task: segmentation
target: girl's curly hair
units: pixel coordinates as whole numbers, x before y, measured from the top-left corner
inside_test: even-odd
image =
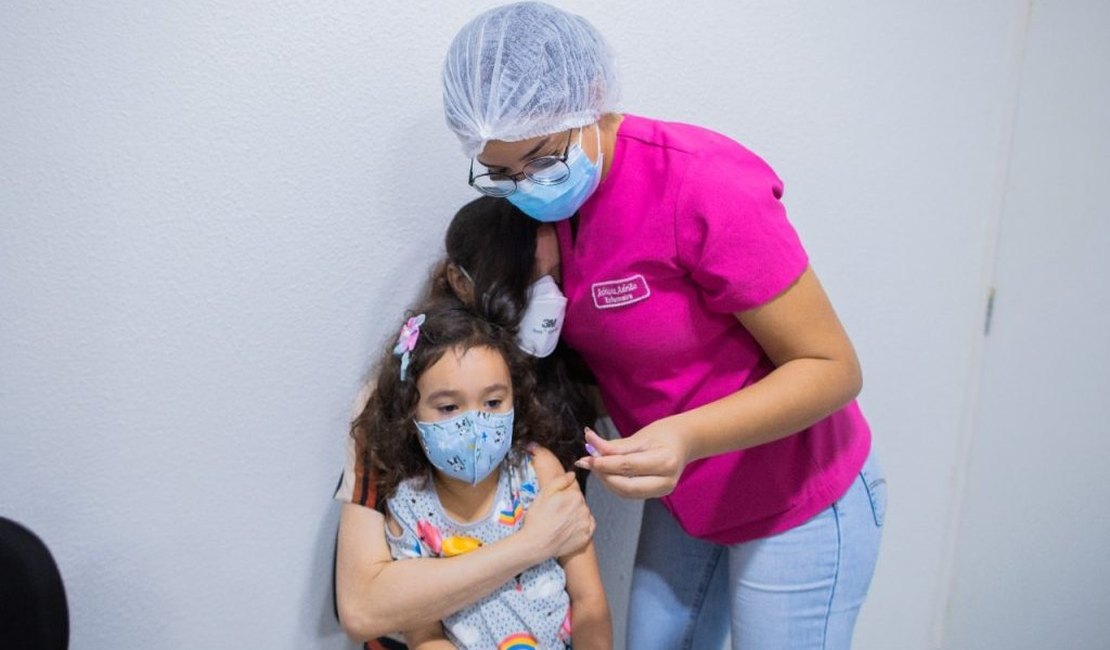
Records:
[[[535,375],[530,359],[519,349],[511,332],[490,322],[452,296],[432,297],[406,315],[425,314],[416,345],[411,352],[405,380],[400,377],[401,359],[392,353],[392,340],[377,364],[377,376],[371,396],[361,412],[352,423],[351,435],[360,443],[364,465],[373,469],[379,501],[389,498],[403,479],[426,475],[432,467],[420,445],[414,419],[420,396],[416,386],[418,378],[449,350],[487,346],[500,353],[509,368],[512,384],[514,416],[513,448],[518,451],[531,442],[550,448],[559,448],[560,429],[556,417],[538,398]]]

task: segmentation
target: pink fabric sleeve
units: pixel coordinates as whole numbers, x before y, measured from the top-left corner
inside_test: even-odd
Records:
[[[675,227],[679,262],[690,271],[692,280],[703,290],[707,305],[711,310],[724,313],[735,313],[765,304],[789,288],[807,268],[808,257],[787,217],[781,199],[784,185],[771,168],[761,159],[738,144],[730,141],[698,155],[687,170],[676,206]]]

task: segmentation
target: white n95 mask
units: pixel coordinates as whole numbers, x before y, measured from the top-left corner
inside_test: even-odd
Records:
[[[563,323],[567,301],[552,276],[546,275],[540,278],[529,287],[527,294],[527,304],[521,319],[517,334],[518,346],[528,354],[541,358],[548,356],[553,352],[558,342]]]

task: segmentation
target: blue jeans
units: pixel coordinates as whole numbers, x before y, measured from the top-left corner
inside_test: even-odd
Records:
[[[848,650],[855,621],[868,589],[877,557],[886,502],[886,482],[872,454],[847,492],[829,508],[795,528],[773,536],[729,546],[704,541],[688,536],[658,500],[646,501],[630,596],[627,637],[629,649],[723,649],[726,635],[731,630],[732,648],[746,650]]]

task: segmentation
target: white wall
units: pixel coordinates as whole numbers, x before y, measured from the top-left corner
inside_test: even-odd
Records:
[[[387,336],[439,248],[442,230],[455,208],[471,196],[458,148],[440,116],[438,70],[447,42],[466,19],[491,3],[225,3],[199,0],[86,7],[44,3],[0,4],[0,512],[36,529],[56,552],[69,591],[75,647],[348,647],[331,616],[329,582],[336,509],[329,501],[341,458],[345,416],[368,357]],[[620,54],[629,112],[700,123],[732,135],[761,153],[787,182],[786,204],[865,363],[864,401],[889,478],[891,503],[879,570],[857,634],[857,648],[928,648],[935,610],[943,602],[945,549],[980,346],[983,303],[1014,103],[1025,7],[1023,1],[862,3],[581,2],[558,3],[591,18]],[[631,535],[627,511],[604,505],[601,519],[619,523],[598,535],[610,552]],[[611,562],[608,576],[619,614],[626,569]]]

